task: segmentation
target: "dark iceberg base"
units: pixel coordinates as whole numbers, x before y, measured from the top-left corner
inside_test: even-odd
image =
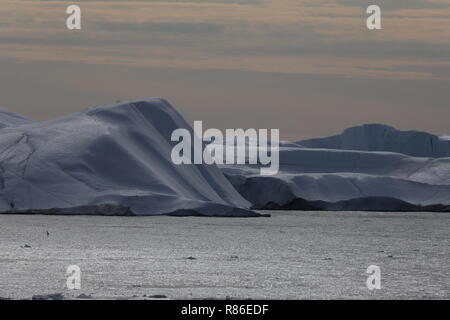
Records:
[[[328,202],[319,200],[315,201],[309,201],[301,198],[297,198],[286,204],[282,205],[272,202],[270,202],[260,208],[256,208],[254,209],[267,210],[291,210],[314,211],[367,211],[390,212],[450,212],[450,206],[441,204],[422,206],[409,203],[398,199],[386,197],[361,197],[363,198],[358,198],[334,202]]]
[[[23,210],[13,210],[2,212],[0,214],[29,214],[52,215],[85,215],[108,216],[149,216],[153,215],[150,208],[148,214],[139,214],[134,212],[131,208],[118,205],[108,204],[102,205],[91,205],[66,208],[35,209]],[[238,208],[228,208],[225,210],[221,207],[216,210],[212,209],[211,210],[191,209],[180,209],[170,212],[158,214],[160,215],[173,216],[179,217],[188,216],[207,217],[205,216],[218,217],[238,217],[242,218],[259,217],[270,217],[270,214],[262,214],[250,210]]]

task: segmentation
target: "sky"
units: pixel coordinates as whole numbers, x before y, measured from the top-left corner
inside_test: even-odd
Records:
[[[422,130],[438,134],[450,134],[450,0],[198,0],[144,1],[96,0],[74,1],[31,0],[0,0],[0,107],[42,121],[79,111],[91,106],[150,97],[163,97],[170,101],[189,121],[202,120],[205,128],[278,128],[283,139],[294,140],[336,134],[348,127],[365,123],[383,123],[405,130]],[[66,29],[66,8],[73,3],[79,5],[82,13],[82,30]],[[380,5],[382,12],[382,30],[368,30],[366,26],[367,8],[371,4]]]

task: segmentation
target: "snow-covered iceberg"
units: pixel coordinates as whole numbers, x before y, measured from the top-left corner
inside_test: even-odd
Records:
[[[7,213],[134,215],[194,215],[217,216],[259,216],[249,209],[251,204],[237,192],[216,166],[199,165],[177,166],[172,163],[170,154],[174,143],[170,141],[172,131],[179,128],[192,129],[167,101],[160,99],[147,99],[142,101],[126,102],[91,108],[81,112],[46,122],[36,122],[0,109],[0,213]]]
[[[268,177],[259,176],[257,165],[222,165],[222,170],[238,191],[258,209],[348,210],[419,211],[450,211],[450,158],[446,139],[424,133],[398,131],[393,128],[381,125],[367,125],[346,130],[343,135],[327,138],[280,144],[280,171],[276,176]]]

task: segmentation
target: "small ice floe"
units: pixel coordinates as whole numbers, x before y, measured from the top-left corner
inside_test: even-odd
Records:
[[[148,298],[153,299],[164,299],[169,298],[165,295],[161,294],[156,294],[154,295],[144,295],[142,296]]]

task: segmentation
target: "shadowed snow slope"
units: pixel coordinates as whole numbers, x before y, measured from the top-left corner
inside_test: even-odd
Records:
[[[148,99],[143,101],[127,102],[91,108],[59,119],[38,123],[4,111],[0,111],[0,212],[17,213],[131,215],[156,215],[160,214],[181,215],[242,216],[258,216],[253,212],[248,210],[250,203],[240,196],[216,166],[196,165],[174,165],[170,158],[172,147],[175,143],[170,141],[172,131],[179,128],[191,129],[177,111],[167,102],[161,99]]]
[[[378,149],[390,144],[387,140],[381,143],[379,134],[369,134],[362,137],[353,136],[354,144],[351,138],[344,139],[345,143],[333,144],[325,137],[323,145],[315,143],[316,148],[293,146],[280,147],[280,171],[276,176],[268,177],[260,176],[258,167],[250,165],[232,166],[226,165],[222,166],[223,171],[239,192],[257,208],[283,209],[328,210],[393,210],[450,211],[450,157],[436,157],[443,149],[435,152],[433,157],[415,157],[399,153],[376,151],[338,150],[338,147]],[[425,154],[425,149],[421,147],[425,133],[417,135],[413,134],[407,141],[408,147],[403,146],[397,139],[393,144],[398,149],[414,151]],[[298,144],[309,145],[305,141]],[[361,128],[369,128],[372,126],[362,126]],[[326,145],[334,149],[325,149]],[[384,128],[378,125],[374,128]]]
[[[0,108],[0,129],[5,127],[22,125],[23,124],[28,124],[33,122],[33,121],[22,116],[17,114],[12,113],[4,109]]]
[[[354,127],[347,129],[339,135],[323,138],[300,141],[298,143],[309,148],[317,148],[338,149],[351,150],[374,151],[384,151],[395,152],[418,157],[450,157],[450,141],[445,137],[441,137],[424,132],[414,131],[400,131],[394,128],[384,125],[378,124],[367,124],[360,126]]]

